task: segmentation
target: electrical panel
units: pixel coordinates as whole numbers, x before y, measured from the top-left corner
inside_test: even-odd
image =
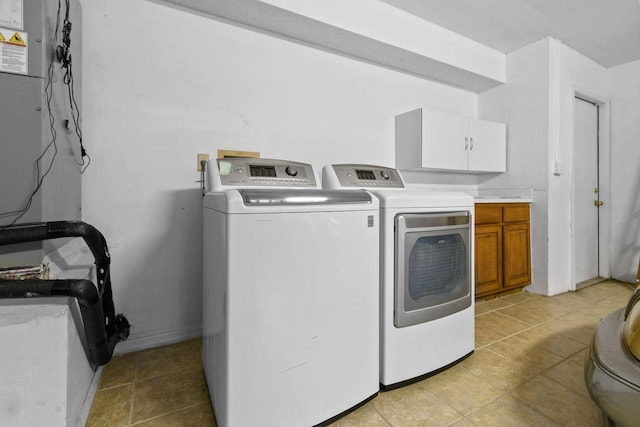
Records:
[[[13,62],[13,66],[0,67],[0,126],[1,132],[0,179],[0,229],[8,224],[60,220],[80,220],[81,186],[80,178],[84,162],[79,138],[74,125],[80,120],[81,92],[81,7],[78,0],[56,2],[48,0],[0,0],[0,55],[5,64]],[[0,248],[0,266],[31,265],[42,262],[43,251],[39,244],[30,244],[19,248],[8,246]],[[72,66],[73,100],[69,97],[68,74],[69,68],[64,68],[64,61],[71,57],[72,51]],[[59,58],[60,46],[68,56]]]

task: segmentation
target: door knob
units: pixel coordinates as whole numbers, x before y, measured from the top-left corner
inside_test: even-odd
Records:
[[[604,205],[604,201],[594,200],[594,206],[599,207]]]

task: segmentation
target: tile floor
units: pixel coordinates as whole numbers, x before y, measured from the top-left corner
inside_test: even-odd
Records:
[[[378,426],[382,427],[429,426],[601,426],[601,414],[589,397],[583,381],[583,364],[586,347],[600,319],[625,304],[633,289],[632,285],[614,281],[607,281],[575,292],[549,297],[522,292],[476,303],[476,351],[472,356],[446,371],[417,383],[380,394],[370,402],[336,422],[334,426]],[[86,426],[216,426],[201,365],[201,341],[196,339],[169,346],[147,350],[116,357],[105,367],[89,418]]]

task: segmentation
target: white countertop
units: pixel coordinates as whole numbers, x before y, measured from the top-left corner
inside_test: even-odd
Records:
[[[514,197],[475,197],[475,203],[532,203],[532,198]]]
[[[412,183],[407,183],[407,188],[412,189],[437,192],[443,191],[450,192],[462,192],[468,194],[474,198],[475,203],[533,203],[534,193],[533,188],[527,187],[497,188],[487,188],[479,189],[468,186],[448,185],[450,186]]]

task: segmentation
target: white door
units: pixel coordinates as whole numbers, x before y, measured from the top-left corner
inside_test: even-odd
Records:
[[[503,123],[497,123],[483,120],[473,119],[469,119],[469,153],[468,170],[473,171],[496,172],[506,172],[506,125]]]
[[[576,284],[595,278],[599,276],[599,197],[598,136],[598,106],[592,103],[576,97],[574,101],[574,166],[573,170],[574,204],[574,240],[575,280]]]
[[[468,139],[465,143],[467,135],[467,118],[465,117],[432,110],[423,109],[422,124],[422,167],[429,168],[459,170],[467,170]]]

